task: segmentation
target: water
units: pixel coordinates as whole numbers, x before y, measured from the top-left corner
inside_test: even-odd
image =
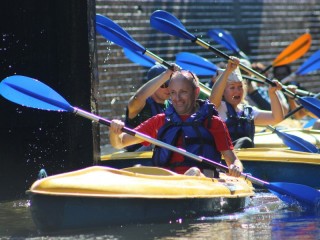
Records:
[[[81,231],[64,233],[56,233],[49,235],[39,233],[33,223],[29,210],[29,200],[20,200],[5,202],[0,202],[0,238],[3,239],[102,239],[155,239],[159,240],[188,239],[238,239],[236,240],[252,239],[320,239],[320,220],[319,215],[304,213],[297,209],[289,209],[278,199],[273,195],[269,193],[258,193],[251,199],[247,208],[241,212],[192,220],[181,220],[172,223],[113,226],[105,229]]]

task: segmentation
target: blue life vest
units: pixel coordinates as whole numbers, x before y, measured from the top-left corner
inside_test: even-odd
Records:
[[[129,119],[128,116],[128,110],[127,108],[125,123],[127,127],[133,128],[137,126],[146,120],[160,113],[163,113],[166,108],[169,104],[170,103],[166,100],[164,104],[160,104],[154,101],[152,97],[148,97],[146,100],[146,103],[144,107],[137,115],[137,116],[132,119]]]
[[[163,113],[165,109],[166,105],[167,104],[161,104],[161,105],[154,101],[155,100],[151,97],[148,97],[146,100],[146,105],[147,103],[150,107],[151,108],[151,112],[152,116],[154,116],[160,113]]]
[[[166,108],[169,104],[169,100],[166,100],[164,104],[160,104],[154,101],[152,97],[149,97],[146,99],[146,103],[144,107],[139,113],[137,116],[132,119],[128,119],[128,109],[126,110],[126,114],[125,125],[130,128],[134,128],[136,127],[143,122],[152,117],[160,113],[163,113]],[[129,153],[135,151],[144,145],[140,144],[133,144],[135,145],[127,146],[126,149]]]
[[[211,119],[213,115],[217,116],[218,114],[213,104],[209,103],[209,101],[197,100],[200,106],[199,111],[191,115],[184,123],[171,104],[169,106],[165,111],[165,123],[159,130],[157,136],[158,140],[162,141],[168,144],[175,146],[179,137],[182,137],[182,148],[191,153],[210,159],[217,161],[221,161],[221,153],[216,148],[214,138],[207,128],[211,128]],[[171,159],[172,151],[165,148],[157,147],[156,145],[153,155],[153,161],[154,165],[168,167],[173,170],[175,167],[188,166],[188,168],[192,166],[197,166],[200,168],[204,167],[194,162],[196,161],[184,156],[184,162],[177,162],[173,159]]]
[[[228,128],[231,139],[234,141],[240,138],[245,137],[249,137],[252,141],[253,143],[255,131],[254,118],[254,117],[252,113],[253,110],[251,106],[245,105],[244,104],[243,111],[237,113],[235,110],[232,106],[232,105],[227,102],[226,101],[227,110],[227,114],[226,112],[227,117],[226,124]]]

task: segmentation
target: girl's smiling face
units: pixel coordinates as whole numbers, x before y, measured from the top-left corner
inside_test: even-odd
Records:
[[[243,83],[239,81],[240,82],[231,82],[227,83],[227,85],[224,91],[224,92],[223,96],[225,101],[229,103],[234,107],[238,107],[236,106],[241,103],[243,99],[244,93]]]

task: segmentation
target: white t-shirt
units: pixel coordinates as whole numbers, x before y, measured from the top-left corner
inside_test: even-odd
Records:
[[[225,122],[227,119],[227,106],[225,101],[221,101],[221,103],[217,110],[221,119]],[[259,114],[259,110],[256,107],[252,106],[252,115],[254,116],[254,120]],[[237,107],[236,111],[239,115],[243,110],[244,104],[239,104]]]

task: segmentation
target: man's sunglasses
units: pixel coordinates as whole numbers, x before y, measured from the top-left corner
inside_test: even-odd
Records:
[[[168,88],[169,84],[169,81],[166,81],[165,83],[160,86],[160,88]]]

